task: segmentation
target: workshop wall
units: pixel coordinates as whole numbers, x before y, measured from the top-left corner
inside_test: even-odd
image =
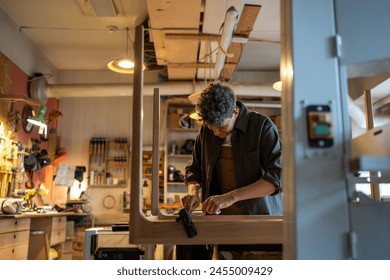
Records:
[[[29,76],[25,73],[13,63],[7,57],[0,53],[0,98],[2,94],[15,95],[21,95],[29,98],[28,89]],[[28,145],[29,140],[35,138],[39,139],[38,127],[34,127],[31,133],[26,133],[21,126],[20,118],[17,124],[15,131],[9,135],[10,138],[14,138],[24,144]],[[12,106],[12,102],[0,100],[0,122],[3,122],[5,132],[9,132],[9,122],[8,117]],[[54,110],[58,110],[59,106],[59,101],[55,98],[49,98],[45,106],[47,107],[46,116]],[[12,110],[17,113],[17,115],[21,116],[23,108],[25,104],[23,101],[15,101]],[[49,123],[48,130],[55,129],[57,125],[57,121]],[[41,148],[47,149],[49,143],[42,141]],[[38,112],[39,106],[32,106],[34,111]]]
[[[68,150],[66,159],[61,163],[69,165],[82,165],[88,168],[89,162],[89,147],[90,139],[94,137],[113,138],[118,138],[122,137],[127,138],[130,146],[132,142],[132,108],[133,96],[115,96],[113,97],[88,97],[60,98],[60,110],[65,116],[59,120],[58,130],[61,137],[61,142]],[[88,187],[88,172],[84,177],[84,181],[81,187],[72,187],[70,194],[72,199],[76,199],[80,192],[86,190],[88,197],[90,211],[93,213],[96,225],[109,225],[116,222],[127,221],[129,218],[129,214],[123,210],[124,206],[123,201],[124,192],[130,193],[130,188],[129,181],[126,186],[92,187]],[[152,146],[152,136],[153,96],[145,96],[144,101],[143,124],[144,122],[143,139],[143,146]]]
[[[22,127],[22,113],[23,109],[26,105],[26,102],[22,100],[13,101],[8,99],[2,99],[1,96],[20,96],[30,98],[28,90],[30,77],[5,56],[4,54],[0,53],[0,121],[3,125],[4,130],[4,134],[7,138],[23,144],[28,148],[32,148],[32,139],[37,139],[40,150],[44,149],[48,151],[53,150],[55,154],[56,146],[50,147],[58,141],[47,141],[50,139],[41,137],[36,126],[35,125],[28,134]],[[46,182],[48,188],[50,189],[52,184],[52,177],[47,179],[45,169],[47,168],[43,168],[37,172],[35,172],[33,181],[38,185],[42,182]],[[46,118],[52,111],[58,111],[59,103],[57,99],[53,98],[49,98],[45,104],[47,110],[45,116]],[[48,131],[52,131],[51,135],[56,138],[56,134],[57,120],[48,123]],[[0,157],[0,169],[8,170],[13,167],[6,163],[4,157]],[[39,105],[31,106],[34,111],[38,113]],[[51,173],[49,174],[53,175],[53,169],[51,165]]]

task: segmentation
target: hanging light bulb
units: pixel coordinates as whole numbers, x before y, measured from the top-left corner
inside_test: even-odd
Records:
[[[134,63],[130,58],[128,55],[128,48],[129,34],[128,35],[129,29],[130,28],[126,27],[126,53],[125,57],[123,57],[110,61],[107,65],[108,68],[113,71],[118,73],[127,74],[134,74]]]
[[[282,91],[282,81],[278,81],[272,84],[274,85],[272,86],[275,90],[280,91]]]

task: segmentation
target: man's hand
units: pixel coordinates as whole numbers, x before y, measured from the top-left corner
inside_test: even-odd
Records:
[[[202,206],[202,210],[204,213],[213,214],[220,214],[221,210],[230,206],[236,202],[235,200],[232,192],[231,192],[221,195],[217,195],[209,197],[203,204]]]
[[[191,212],[196,209],[200,205],[199,190],[200,187],[199,184],[195,184],[191,183],[188,186],[188,194],[184,197],[182,199],[182,203],[185,208],[190,212]]]

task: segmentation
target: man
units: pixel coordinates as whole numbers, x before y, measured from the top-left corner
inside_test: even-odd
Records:
[[[201,199],[203,200],[202,211],[207,214],[240,215],[273,215],[282,214],[281,161],[281,141],[276,127],[269,118],[259,113],[250,110],[241,102],[237,100],[233,91],[229,86],[219,83],[211,83],[201,94],[197,104],[196,109],[201,119],[202,125],[195,142],[191,160],[186,167],[185,174],[185,181],[188,186],[188,194],[182,200],[183,205],[191,212],[198,207]],[[177,246],[177,253],[178,259],[210,257],[211,253],[205,246]]]

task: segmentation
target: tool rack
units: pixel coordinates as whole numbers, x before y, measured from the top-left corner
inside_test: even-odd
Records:
[[[114,138],[94,137],[90,139],[89,152],[89,186],[128,186],[128,169],[129,147],[127,138],[122,137]]]

